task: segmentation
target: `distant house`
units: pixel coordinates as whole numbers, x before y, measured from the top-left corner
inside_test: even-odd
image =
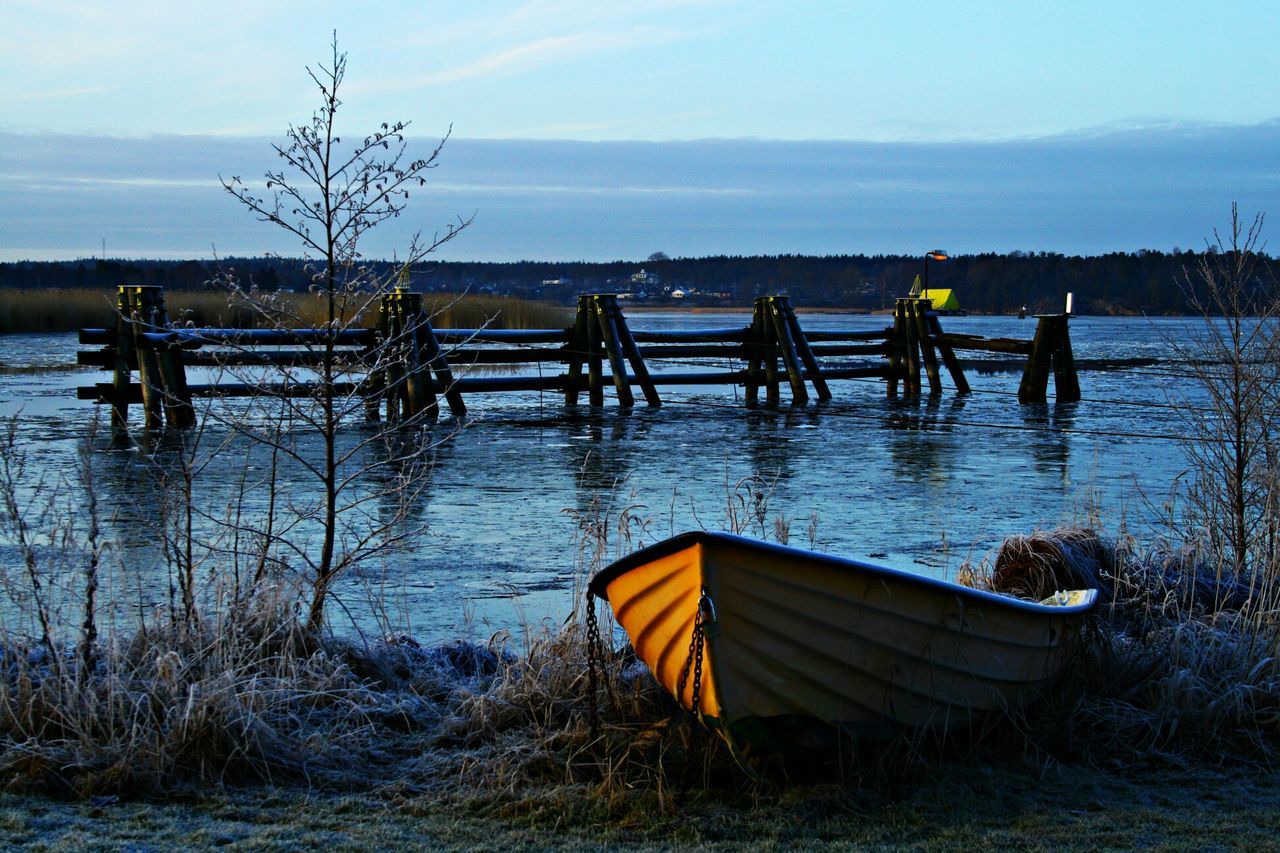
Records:
[[[662,279],[657,274],[648,272],[642,268],[639,272],[631,275],[629,279],[632,285],[649,286],[659,285]]]

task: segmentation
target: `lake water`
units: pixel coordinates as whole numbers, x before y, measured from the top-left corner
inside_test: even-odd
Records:
[[[470,397],[472,421],[458,432],[440,424],[428,486],[412,510],[429,531],[414,547],[388,557],[379,577],[406,629],[429,641],[564,618],[569,612],[578,556],[576,515],[604,508],[615,521],[625,508],[637,521],[633,537],[645,543],[693,527],[724,528],[728,509],[749,485],[768,492],[768,529],[779,513],[791,521],[792,544],[807,545],[813,520],[818,548],[938,576],[950,576],[962,560],[986,555],[1006,536],[1085,517],[1096,506],[1108,523],[1141,528],[1185,466],[1181,438],[1187,431],[1173,402],[1198,395],[1166,343],[1188,320],[1078,317],[1070,325],[1077,360],[1152,359],[1155,364],[1080,372],[1080,403],[1020,406],[1015,398],[1021,370],[966,371],[975,393],[958,399],[945,373],[943,398],[912,403],[889,400],[880,381],[834,381],[834,401],[802,407],[778,409],[745,410],[740,388],[660,387],[665,406],[620,413],[609,393],[605,409],[566,411],[559,395],[530,393]],[[74,362],[75,335],[0,336],[0,414],[20,413],[19,443],[45,478],[71,477],[94,404],[75,400],[75,387],[109,379],[102,371],[54,369]],[[151,513],[156,468],[144,449],[117,446],[101,435],[89,456],[118,561],[140,577],[160,570],[155,538],[139,526]],[[220,507],[244,462],[243,453],[228,451],[215,458],[197,485],[201,506]],[[635,314],[628,319],[635,329],[746,326],[749,315]],[[1036,321],[985,317],[942,318],[947,332],[1030,338]],[[882,329],[884,317],[803,314],[805,329]],[[367,576],[347,578],[340,592],[356,622],[365,623]],[[152,604],[163,600],[165,583],[133,580],[133,590]],[[346,435],[354,441],[365,427],[353,423]],[[265,495],[254,494],[248,509],[261,508]],[[679,364],[669,370],[709,369]]]

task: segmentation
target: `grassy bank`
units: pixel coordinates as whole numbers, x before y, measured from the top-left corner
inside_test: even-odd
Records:
[[[298,591],[278,581],[250,587],[197,614],[172,605],[145,612],[137,622],[94,623],[87,608],[52,606],[39,548],[5,572],[3,589],[25,591],[34,616],[24,630],[8,625],[0,652],[0,824],[14,841],[74,847],[86,843],[402,846],[596,846],[757,848],[915,845],[930,848],[978,845],[1085,848],[1264,842],[1280,824],[1280,669],[1274,599],[1222,582],[1194,551],[1141,550],[1127,537],[1109,542],[1081,529],[1011,539],[988,563],[967,567],[966,582],[1038,597],[1045,586],[1096,586],[1105,599],[1064,679],[1035,705],[946,737],[904,732],[887,742],[850,744],[837,769],[803,766],[753,773],[737,764],[719,738],[692,723],[626,647],[606,648],[599,682],[588,678],[588,635],[581,610],[555,632],[431,647],[397,632],[356,642],[312,630],[298,618]],[[624,518],[582,515],[582,575],[632,547]],[[54,555],[60,576],[90,579],[99,545]]]
[[[35,290],[0,289],[0,334],[42,332],[66,332],[88,327],[100,327],[114,323],[115,292],[102,290],[64,289]],[[572,312],[562,307],[513,297],[431,294],[426,300],[436,326],[474,329],[486,325],[496,328],[564,328],[572,323]],[[249,312],[230,303],[225,294],[214,290],[198,291],[169,291],[164,295],[171,320],[189,322],[197,326],[252,327],[255,321]],[[319,296],[311,294],[282,294],[281,298],[306,322],[319,323],[324,312]],[[367,321],[374,324],[377,310],[368,312]]]
[[[1280,784],[1274,776],[1200,770],[1126,776],[1068,768],[952,766],[892,798],[837,786],[814,786],[769,796],[688,794],[677,809],[663,811],[652,795],[639,794],[627,813],[582,812],[551,788],[529,791],[523,796],[481,796],[460,792],[428,795],[395,789],[355,795],[268,788],[212,792],[193,802],[68,802],[28,796],[0,795],[0,828],[10,846],[57,850],[89,847],[295,849],[312,846],[333,849],[662,849],[700,847],[726,850],[881,849],[1269,849],[1280,832]]]
[[[680,790],[733,797],[746,782],[756,796],[782,796],[789,783],[838,780],[868,791],[904,790],[951,764],[1066,766],[1124,771],[1235,766],[1270,772],[1280,765],[1280,675],[1274,607],[1259,609],[1230,589],[1196,582],[1200,566],[1109,544],[1076,529],[1009,541],[996,560],[989,583],[1026,582],[1039,570],[1050,574],[1049,585],[1097,586],[1107,602],[1086,634],[1067,677],[1035,705],[942,738],[905,731],[885,742],[851,744],[835,769],[805,766],[768,770],[754,783],[717,737],[692,723],[626,648],[605,649],[601,679],[588,679],[588,640],[580,612],[557,632],[532,637],[520,648],[503,640],[425,647],[399,633],[359,643],[316,634],[301,623],[288,593],[264,587],[218,612],[201,615],[157,614],[135,628],[85,636],[74,624],[46,620],[25,638],[9,633],[0,688],[0,777],[8,789],[76,796],[155,796],[231,783],[300,785],[345,792],[392,789],[503,800],[546,790],[585,815],[625,813],[640,794],[661,813],[677,807]]]

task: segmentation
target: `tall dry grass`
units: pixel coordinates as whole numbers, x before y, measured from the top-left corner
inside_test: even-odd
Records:
[[[301,624],[297,590],[269,582],[227,600],[203,599],[198,610],[173,605],[107,621],[82,608],[50,606],[49,558],[86,588],[98,573],[90,557],[112,553],[85,525],[51,557],[34,524],[48,514],[26,515],[35,571],[12,566],[5,576],[6,595],[18,587],[42,617],[6,626],[0,655],[0,783],[11,789],[51,790],[80,796],[154,794],[211,785],[263,782],[349,788],[473,791],[519,804],[533,791],[548,792],[594,819],[634,813],[634,808],[674,809],[689,792],[710,788],[735,795],[788,778],[771,772],[752,780],[716,735],[698,726],[635,658],[601,607],[605,654],[593,684],[581,586],[592,572],[653,538],[642,506],[634,503],[580,512],[576,610],[560,629],[428,648],[401,634],[357,641],[318,634]],[[1108,542],[1084,529],[1011,538],[988,564],[969,567],[973,584],[1009,584],[1034,597],[1048,587],[1094,585],[1106,599],[1063,683],[1034,707],[948,739],[908,731],[885,743],[842,743],[839,769],[862,784],[898,786],[943,761],[987,755],[1031,755],[1114,767],[1176,762],[1251,762],[1272,767],[1280,756],[1280,672],[1276,604],[1213,581],[1203,555],[1188,549],[1141,552],[1130,538]],[[757,496],[770,494],[766,483],[731,484],[724,515],[766,536],[785,527]]]
[[[1025,747],[1110,766],[1139,765],[1154,761],[1276,764],[1280,759],[1280,599],[1271,588],[1253,587],[1218,572],[1219,557],[1194,546],[1162,543],[1143,548],[1128,534],[1109,542],[1087,528],[1071,527],[1007,539],[991,561],[961,568],[961,582],[1035,600],[1057,589],[1091,587],[1100,590],[1102,602],[1061,688],[1022,722]]]
[[[103,327],[114,323],[115,293],[95,289],[59,289],[33,290],[6,288],[0,290],[0,334],[74,331],[82,328]],[[572,311],[563,307],[515,297],[431,294],[426,301],[435,326],[450,328],[564,328],[572,322]],[[168,291],[165,296],[171,320],[199,326],[234,328],[252,328],[255,318],[246,308],[232,304],[224,293],[213,290],[200,291]],[[282,298],[303,321],[318,325],[324,318],[324,302],[316,294],[280,294]],[[370,325],[377,324],[376,311],[367,312],[363,321]]]

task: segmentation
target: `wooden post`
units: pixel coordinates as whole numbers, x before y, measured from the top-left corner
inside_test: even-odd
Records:
[[[404,405],[404,413],[407,418],[415,419],[425,415],[434,421],[438,416],[438,404],[431,378],[430,349],[425,338],[433,333],[424,312],[421,294],[410,292],[406,287],[397,287],[382,298],[394,323],[396,348],[393,355],[403,364],[400,370],[404,377],[404,394],[400,395]]]
[[[416,321],[415,329],[417,340],[419,361],[434,374],[435,380],[446,400],[452,415],[458,419],[467,415],[467,408],[444,353],[439,344],[425,311],[419,310]]]
[[[128,309],[134,351],[136,355],[143,400],[145,429],[159,429],[163,426],[165,394],[158,356],[154,348],[144,345],[141,336],[144,332],[162,331],[167,322],[167,315],[164,308],[162,288],[154,286],[137,286],[129,285],[121,288],[125,293],[124,299]]]
[[[1056,401],[1061,403],[1076,402],[1082,398],[1068,329],[1070,314],[1063,314],[1058,323],[1059,332],[1053,358]]]
[[[783,297],[784,301],[785,315],[795,346],[803,364],[810,374],[812,383],[820,401],[830,400],[832,395],[826,382],[822,375],[821,367],[816,358],[800,325],[797,317],[787,298]]]
[[[746,361],[745,402],[748,407],[755,407],[758,403],[758,392],[762,380],[764,341],[764,312],[762,303],[758,298],[754,303],[752,319],[744,346],[744,354]]]
[[[195,416],[185,372],[185,364],[180,340],[175,336],[157,352],[162,383],[164,388],[164,405],[166,421],[171,426],[184,429],[195,426]]]
[[[616,309],[616,296],[612,294],[597,294],[592,297],[595,313],[610,364],[612,376],[620,407],[629,408],[634,407],[634,398],[630,388],[623,354],[613,314]]]
[[[943,333],[938,315],[931,312],[928,316],[929,329],[941,355],[944,364],[947,368],[958,394],[970,394],[971,390],[958,359],[950,345],[943,340]]]
[[[587,326],[589,318],[590,306],[588,297],[580,296],[573,326],[570,330],[570,340],[566,346],[567,370],[565,381],[565,405],[576,407],[580,391],[582,370],[587,351]]]
[[[777,341],[776,332],[769,315],[768,297],[762,297],[755,300],[760,312],[763,335],[762,356],[764,368],[767,405],[776,406],[780,403],[780,388],[777,363]]]
[[[766,297],[769,315],[791,388],[793,405],[801,405],[808,402],[808,395],[803,376],[803,372],[790,328],[783,313],[786,297]]]
[[[912,309],[918,338],[923,358],[931,396],[941,396],[942,388],[937,357],[929,332],[927,321],[927,315],[932,309],[932,299],[917,299],[913,301]]]
[[[399,302],[392,298],[392,294],[386,294],[381,301],[381,329],[383,338],[381,363],[382,362],[383,391],[387,424],[398,424],[406,407],[404,383],[405,382],[403,353],[405,346],[402,318],[399,313]]]
[[[901,300],[895,300],[894,322],[889,343],[889,366],[886,384],[887,396],[895,398],[898,394],[899,379],[905,380],[905,310]]]
[[[920,375],[920,345],[917,326],[915,322],[913,299],[901,299],[901,303],[904,329],[906,377],[906,396],[910,399],[919,399],[921,390]]]
[[[132,330],[131,319],[132,315],[128,290],[126,286],[118,286],[116,308],[116,333],[115,362],[112,385],[113,391],[111,424],[113,432],[119,433],[127,430],[132,364],[137,358]]]
[[[586,299],[586,329],[588,376],[588,391],[589,405],[593,407],[604,406],[601,340],[600,328],[594,317],[594,300],[589,295]]]
[[[1018,398],[1020,403],[1045,402],[1047,393],[1047,386],[1052,353],[1057,343],[1056,317],[1052,315],[1040,315],[1038,319],[1037,329],[1019,387]]]
[[[631,364],[633,373],[641,387],[647,403],[651,407],[661,407],[661,399],[621,309],[615,298],[610,303],[615,333],[624,353]]]

